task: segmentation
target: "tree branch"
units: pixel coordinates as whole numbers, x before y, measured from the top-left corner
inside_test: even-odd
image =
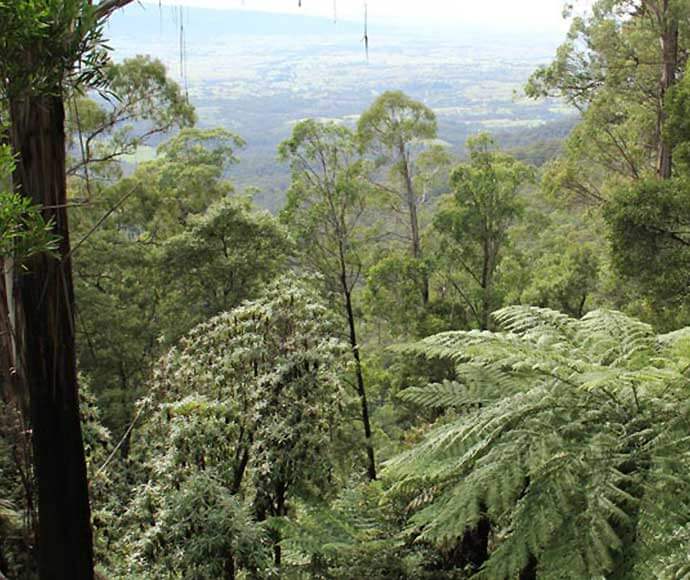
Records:
[[[115,11],[126,6],[135,0],[103,0],[95,7],[95,15],[96,19],[100,21],[106,19]]]

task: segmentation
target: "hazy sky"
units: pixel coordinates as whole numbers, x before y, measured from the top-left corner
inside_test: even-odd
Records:
[[[442,25],[446,28],[466,25],[488,26],[499,29],[516,28],[533,30],[535,34],[565,30],[568,24],[561,19],[564,0],[368,0],[369,15],[372,21],[384,20],[393,25]],[[312,15],[332,17],[334,12],[334,0],[302,0],[302,7],[298,8],[298,0],[162,0],[167,4],[181,4],[200,7],[256,10],[286,13],[302,13]],[[336,0],[337,13],[340,18],[362,20],[365,0]],[[158,0],[147,0],[156,4]]]

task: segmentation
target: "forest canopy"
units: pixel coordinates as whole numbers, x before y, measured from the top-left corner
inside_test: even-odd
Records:
[[[523,149],[502,150],[499,137],[481,132],[469,138],[460,157],[438,139],[441,120],[427,103],[393,87],[377,96],[353,123],[303,118],[274,153],[291,175],[282,209],[273,214],[256,206],[256,190],[232,184],[250,136],[200,124],[191,98],[154,54],[114,62],[102,35],[107,18],[129,0],[0,2],[0,578],[249,578],[387,579],[690,578],[690,292],[690,149],[689,4],[687,0],[599,0],[573,23],[551,63],[534,71],[524,90],[531,99],[557,98],[578,112],[578,121],[561,143],[529,141]],[[156,155],[131,162],[145,145]]]

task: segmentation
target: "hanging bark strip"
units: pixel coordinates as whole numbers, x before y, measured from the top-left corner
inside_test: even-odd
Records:
[[[369,47],[368,24],[368,5],[365,1],[364,6],[365,13],[364,14],[364,35],[363,39],[365,47],[365,53],[367,62],[369,62]]]
[[[41,253],[30,260],[27,273],[15,274],[16,297],[14,314],[17,357],[16,371],[30,397],[30,415],[38,490],[39,526],[39,567],[41,578],[62,578],[89,579],[93,577],[93,557],[87,480],[79,413],[74,330],[74,300],[66,203],[64,104],[61,96],[24,96],[10,100],[10,141],[18,157],[13,178],[15,188],[34,203],[44,207],[44,218],[54,223],[54,231],[60,238],[59,257]]]

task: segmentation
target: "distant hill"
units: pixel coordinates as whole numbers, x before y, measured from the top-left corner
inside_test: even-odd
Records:
[[[309,16],[278,14],[254,11],[236,10],[224,10],[183,7],[183,16],[187,43],[206,42],[211,38],[233,36],[269,36],[358,35],[362,36],[363,24],[347,21],[338,21],[334,23],[332,19]],[[107,35],[119,38],[149,38],[156,35],[162,35],[164,41],[176,40],[179,35],[179,7],[132,3],[126,8],[115,13],[108,22]]]

